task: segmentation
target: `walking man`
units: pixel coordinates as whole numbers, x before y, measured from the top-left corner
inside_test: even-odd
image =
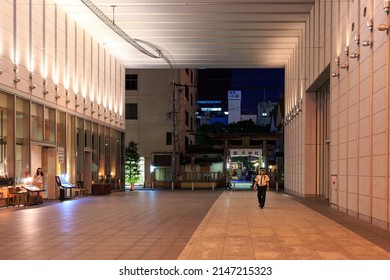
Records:
[[[262,210],[263,209],[265,205],[266,193],[268,188],[269,190],[269,183],[270,179],[268,175],[266,174],[265,173],[265,169],[263,168],[260,169],[260,174],[257,175],[255,179],[255,182],[253,186],[254,189],[257,189],[257,194],[259,206]]]

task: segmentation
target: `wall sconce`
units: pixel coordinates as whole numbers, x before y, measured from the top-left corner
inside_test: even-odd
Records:
[[[58,84],[55,84],[55,91],[57,91],[59,87]]]
[[[93,109],[91,111],[92,115],[93,114],[97,111]]]
[[[379,25],[378,28],[379,31],[386,31],[388,34],[390,27],[390,26],[384,23],[383,23]]]
[[[29,78],[32,80],[34,76],[34,73],[32,72],[29,73]]]
[[[124,123],[125,122],[121,121],[120,125],[123,125]]]
[[[78,108],[80,105],[81,104],[75,103],[75,107]]]
[[[362,46],[367,47],[367,46],[372,47],[373,46],[373,42],[369,40],[365,40],[362,42]]]
[[[57,99],[59,99],[61,96],[57,94],[55,97]]]
[[[339,67],[342,69],[347,69],[348,71],[349,65],[348,64],[344,63]]]
[[[369,18],[366,22],[366,25],[370,32],[371,31],[372,33],[373,29],[373,21],[370,19]]]
[[[107,119],[108,117],[107,113],[104,117],[104,119]]]
[[[3,73],[3,70],[1,68],[0,70],[0,75],[4,74]]]
[[[50,91],[46,89],[43,91],[43,95],[44,94],[46,95],[50,93]]]
[[[85,111],[90,108],[87,107],[84,107],[84,111]]]
[[[354,59],[358,59],[359,58],[359,54],[355,52],[350,54],[350,58]]]
[[[347,57],[349,53],[349,48],[347,45],[344,49],[344,53]]]
[[[22,80],[18,77],[15,77],[14,79],[14,83],[18,83]]]
[[[355,35],[354,38],[355,41],[358,46],[360,42],[360,36],[359,35]]]
[[[388,15],[390,11],[390,1],[386,0],[388,1],[384,1],[384,7],[383,5],[384,12]]]
[[[67,89],[65,90],[66,96],[69,96],[69,90]]]
[[[36,88],[36,85],[35,84],[31,84],[30,87],[31,91],[32,90]]]
[[[66,103],[70,103],[71,101],[68,99],[66,99]]]
[[[335,77],[339,77],[339,73],[338,72],[334,72],[330,74],[332,75],[330,76]]]
[[[47,85],[47,81],[44,77],[43,79],[43,85],[46,86]]]
[[[98,114],[99,118],[103,113],[99,111]]]
[[[336,56],[334,60],[336,65],[339,66],[340,61],[338,55],[337,58]]]
[[[13,72],[14,71],[16,73],[18,73],[18,69],[19,71],[18,66],[19,65],[14,64]]]

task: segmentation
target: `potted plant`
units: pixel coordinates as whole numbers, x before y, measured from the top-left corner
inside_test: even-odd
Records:
[[[132,141],[130,141],[128,145],[125,149],[125,182],[131,185],[130,190],[133,191],[134,189],[134,183],[138,182],[140,178],[140,173],[139,166],[140,156],[138,153],[138,144]]]

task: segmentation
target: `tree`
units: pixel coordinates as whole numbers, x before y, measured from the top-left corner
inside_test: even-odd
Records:
[[[131,189],[134,190],[134,183],[138,182],[140,178],[140,173],[139,166],[140,156],[138,153],[138,144],[132,141],[131,140],[125,150],[125,182],[131,184]]]

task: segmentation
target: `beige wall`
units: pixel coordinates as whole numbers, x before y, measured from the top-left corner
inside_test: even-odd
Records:
[[[298,39],[297,49],[292,55],[289,63],[286,68],[286,116],[302,100],[302,110],[285,127],[285,189],[289,192],[305,196],[318,195],[315,177],[316,173],[315,166],[316,148],[315,132],[316,124],[316,104],[315,95],[311,91],[319,86],[318,79],[323,70],[330,64],[330,73],[339,73],[339,77],[330,77],[330,174],[337,176],[336,184],[329,187],[331,192],[329,198],[331,205],[339,210],[373,223],[383,228],[389,228],[389,116],[389,57],[390,49],[389,36],[386,32],[378,30],[379,24],[389,22],[390,18],[383,10],[383,1],[358,1],[317,1],[307,19],[305,33]],[[360,56],[358,60],[345,55],[343,49],[348,46],[350,54],[356,51]],[[349,69],[341,69],[335,62],[335,57],[339,57],[340,64],[349,64]],[[374,42],[372,47],[362,46],[361,42],[367,39]],[[367,28],[367,20],[373,20],[373,32]],[[360,44],[355,43],[355,36],[360,36]]]
[[[46,105],[89,118],[97,122],[123,129],[124,99],[124,67],[97,42],[51,1],[47,0],[43,6],[43,0],[36,1],[16,1],[16,7],[13,1],[2,1],[0,12],[0,68],[3,72],[0,76],[0,89],[20,95],[38,102],[44,102]],[[19,78],[20,82],[14,83],[15,76]],[[99,107],[101,112],[106,114],[98,115]],[[34,85],[34,89],[29,88]],[[48,93],[44,94],[45,89]]]
[[[192,85],[191,81],[184,69],[127,69],[125,73],[138,75],[138,90],[126,91],[126,103],[134,103],[138,104],[138,120],[126,120],[126,130],[125,143],[126,147],[131,140],[139,144],[138,146],[140,155],[145,158],[145,181],[150,184],[150,165],[153,160],[153,154],[172,154],[173,149],[172,145],[166,145],[166,132],[173,132],[173,122],[167,115],[173,111],[173,93],[172,80],[177,84],[185,85]],[[196,128],[195,120],[196,100],[196,87],[190,86],[189,89],[190,93],[193,97],[193,106],[185,97],[185,91],[184,87],[176,87],[177,109],[177,126],[178,143],[177,152],[184,152],[185,146],[185,137],[187,136],[194,145],[194,136],[190,131],[190,127],[185,126],[185,111],[187,111],[192,118],[194,131]],[[194,75],[194,81],[197,81],[197,71],[191,70]],[[177,172],[179,161],[179,157],[177,160]]]

